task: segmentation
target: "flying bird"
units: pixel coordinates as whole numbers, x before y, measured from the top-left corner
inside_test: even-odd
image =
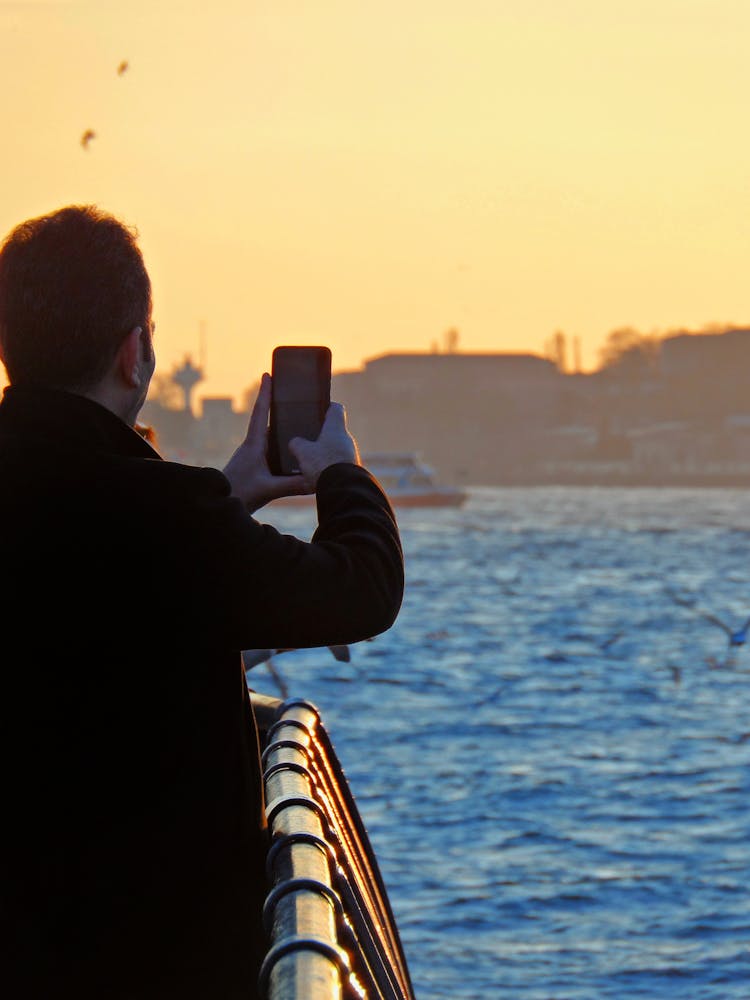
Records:
[[[667,587],[667,592],[674,602],[693,611],[698,615],[724,631],[728,638],[728,645],[730,649],[744,645],[748,640],[748,632],[750,628],[750,617],[738,628],[733,628],[713,614],[695,606],[695,599],[684,598]]]
[[[727,653],[723,661],[711,656],[705,660],[711,669],[724,669],[734,667],[738,648],[745,645],[748,641],[748,633],[750,629],[750,617],[738,628],[734,628],[711,613],[696,606],[695,599],[682,597],[669,588],[664,588],[675,603],[689,609],[702,618],[722,630],[727,635]]]
[[[618,640],[625,634],[621,631],[617,631],[599,644],[601,651],[605,652]]]
[[[259,664],[270,661],[274,655],[295,650],[291,648],[281,648],[271,649],[265,648],[263,649],[247,649],[242,652],[244,667],[246,671]],[[344,662],[349,662],[351,658],[349,647],[345,644],[327,646],[336,660]]]
[[[129,64],[127,60],[123,60],[118,66],[117,70],[117,74],[121,76],[128,70]]]
[[[83,134],[80,141],[83,148],[87,150],[90,142],[96,137],[96,133],[92,130],[88,128]]]
[[[750,618],[736,630],[708,612],[702,611],[700,613],[703,618],[720,628],[728,635],[728,644],[730,648],[741,646],[747,642],[750,625]]]
[[[281,648],[277,649],[265,648],[263,649],[247,649],[242,651],[243,666],[246,673],[261,663],[265,664],[279,691],[282,698],[286,699],[289,693],[287,684],[272,660],[276,654],[293,651],[293,648]],[[337,661],[349,662],[351,658],[349,647],[343,643],[327,647]]]

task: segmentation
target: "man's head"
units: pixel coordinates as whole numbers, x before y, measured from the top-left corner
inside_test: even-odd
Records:
[[[41,386],[94,395],[117,361],[128,337],[141,341],[136,347],[146,370],[138,374],[138,385],[144,397],[153,368],[151,337],[151,285],[134,232],[112,216],[93,206],[68,206],[50,214],[21,223],[8,236],[0,249],[0,353],[11,384]]]

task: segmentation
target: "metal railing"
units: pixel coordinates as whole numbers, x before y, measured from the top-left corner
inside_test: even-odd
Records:
[[[268,1000],[414,1000],[410,977],[387,893],[365,828],[342,768],[315,705],[297,698],[284,702],[251,694],[259,723],[267,817],[272,841],[267,860],[270,889],[264,905],[264,921],[270,944],[260,975],[261,995]]]

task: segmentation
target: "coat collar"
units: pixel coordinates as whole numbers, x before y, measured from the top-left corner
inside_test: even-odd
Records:
[[[5,388],[0,406],[0,432],[40,438],[51,448],[56,443],[146,458],[160,458],[159,454],[145,441],[141,435],[117,416],[100,404],[83,396],[56,389],[13,385]]]

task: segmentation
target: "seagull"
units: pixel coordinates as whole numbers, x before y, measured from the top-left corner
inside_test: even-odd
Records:
[[[89,129],[83,133],[80,141],[82,146],[85,150],[88,149],[88,146],[92,139],[96,138],[96,134],[93,130]]]
[[[554,649],[543,657],[550,662],[557,663],[567,663],[571,660],[587,657],[597,657],[600,653],[609,654],[612,646],[624,635],[624,631],[617,631],[603,640],[597,640],[583,633],[568,633],[564,638],[569,642],[583,642],[596,645],[596,652],[578,649],[571,649],[566,652]],[[613,658],[621,658],[612,653]]]
[[[294,648],[266,648],[262,649],[247,649],[242,651],[243,666],[246,674],[254,667],[264,662],[268,670],[275,682],[283,699],[287,699],[289,692],[287,684],[273,662],[274,655],[285,652],[294,651]],[[350,662],[351,656],[348,645],[341,644],[327,646],[337,661],[344,662]]]
[[[117,72],[121,77],[128,69],[129,65],[128,61],[124,60],[118,65]]]
[[[701,617],[723,630],[728,638],[728,645],[730,650],[743,645],[748,641],[748,632],[750,628],[750,618],[738,629],[733,628],[713,614],[696,607],[694,600],[681,597],[667,588],[668,593],[677,604],[689,608]]]
[[[673,680],[676,685],[678,685],[681,683],[682,675],[682,670],[679,666],[672,664],[668,664],[668,668],[671,674]]]
[[[602,641],[599,645],[601,651],[605,652],[618,640],[624,635],[623,631],[618,631],[606,639]]]
[[[271,660],[274,655],[295,650],[292,648],[265,648],[263,649],[247,649],[242,651],[242,656],[245,670],[248,671],[257,665]],[[332,645],[327,647],[337,661],[345,662],[349,662],[351,658],[349,647],[343,644],[338,645]]]
[[[730,649],[736,647],[744,645],[747,641],[750,624],[750,619],[749,617],[739,629],[733,629],[715,616],[705,611],[700,611],[701,616],[723,630],[728,635],[728,644]]]

